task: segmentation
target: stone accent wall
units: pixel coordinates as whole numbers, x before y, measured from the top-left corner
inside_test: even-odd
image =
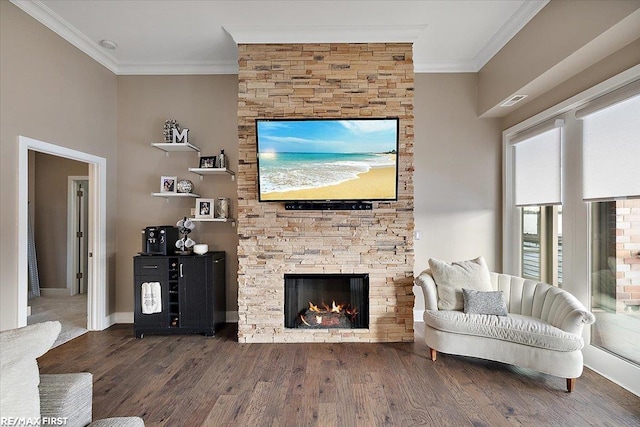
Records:
[[[639,312],[640,306],[640,200],[622,200],[616,202],[616,309],[617,313]]]
[[[238,190],[238,231],[239,239],[238,298],[239,314],[238,337],[240,342],[384,342],[413,341],[413,229],[413,154],[414,134],[413,99],[414,79],[411,43],[378,44],[299,44],[239,45],[238,106],[239,145]],[[257,199],[257,178],[255,118],[356,118],[361,117],[400,117],[399,180],[398,202],[374,202],[372,211],[285,211],[283,203],[260,203]],[[284,273],[370,273],[370,329],[284,329]]]

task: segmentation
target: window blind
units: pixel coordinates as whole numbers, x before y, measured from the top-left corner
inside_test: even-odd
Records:
[[[515,167],[515,206],[544,205],[552,205],[561,204],[562,200],[561,193],[561,147],[563,120],[553,120],[529,130],[525,131],[511,139],[510,143],[514,145]]]
[[[576,117],[580,117],[584,120],[583,125],[583,199],[588,200],[609,200],[619,198],[631,198],[640,197],[640,92],[622,101],[618,101],[612,104],[599,100],[605,107],[598,109],[593,108],[593,104],[586,107],[576,112]]]

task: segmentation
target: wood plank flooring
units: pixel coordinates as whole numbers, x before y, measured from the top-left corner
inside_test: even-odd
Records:
[[[422,324],[416,324],[416,343],[370,344],[240,344],[235,339],[235,325],[227,325],[217,337],[191,336],[146,336],[142,339],[134,339],[132,325],[117,325],[105,331],[88,333],[50,351],[38,360],[41,373],[91,372],[94,376],[93,419],[117,416],[141,415],[147,426],[399,426],[586,426],[640,426],[640,398],[586,368],[573,393],[565,392],[565,379],[497,363],[439,353],[436,363],[430,360],[429,350],[422,340]]]

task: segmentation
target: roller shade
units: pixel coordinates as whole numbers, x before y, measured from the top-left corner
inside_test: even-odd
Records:
[[[561,204],[562,200],[561,193],[561,145],[563,120],[554,120],[515,136],[510,142],[514,145],[515,167],[515,204],[519,206],[540,205],[552,205]]]
[[[575,116],[583,118],[583,199],[588,200],[608,200],[620,198],[631,198],[640,197],[640,95],[636,91],[635,95],[622,101],[607,104],[601,100],[597,101],[607,105],[603,108],[595,109],[592,104],[577,112]]]

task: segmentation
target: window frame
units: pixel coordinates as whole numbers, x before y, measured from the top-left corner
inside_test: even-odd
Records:
[[[582,200],[582,122],[575,118],[575,112],[586,104],[601,96],[613,91],[640,78],[640,64],[639,64],[503,131],[502,139],[503,155],[503,210],[503,272],[517,276],[521,270],[521,242],[522,216],[519,208],[515,206],[514,181],[514,150],[509,140],[521,132],[554,118],[565,118],[565,138],[562,145],[563,243],[563,273],[562,288],[568,290],[587,307],[591,307],[591,289],[590,270],[591,248],[590,205]],[[640,367],[592,345],[590,341],[591,328],[587,327],[582,331],[585,344],[583,351],[585,365],[602,374],[636,394],[640,396]]]

